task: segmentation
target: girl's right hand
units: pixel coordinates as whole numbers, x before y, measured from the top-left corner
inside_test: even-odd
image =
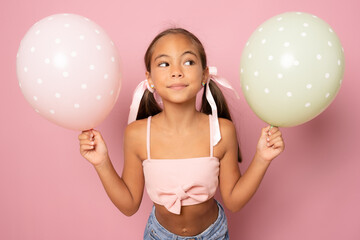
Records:
[[[80,134],[78,138],[80,143],[80,152],[83,157],[96,167],[102,164],[107,160],[108,160],[108,150],[104,140],[99,132],[93,129],[85,131],[84,131]]]

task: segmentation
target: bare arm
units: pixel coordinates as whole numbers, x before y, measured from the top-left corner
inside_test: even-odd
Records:
[[[136,213],[140,205],[142,197],[144,184],[144,179],[142,169],[142,163],[137,153],[139,144],[137,144],[138,141],[137,136],[139,131],[131,127],[128,126],[125,132],[124,147],[124,166],[122,176],[121,178],[115,170],[108,155],[108,151],[104,140],[99,132],[95,130],[86,131],[79,135],[80,145],[80,153],[91,163],[92,163],[101,181],[107,194],[116,207],[125,215],[130,216]]]
[[[269,127],[263,129],[257,147],[256,153],[251,163],[245,173],[241,176],[237,160],[237,141],[234,127],[230,121],[223,125],[222,128],[224,155],[220,162],[220,188],[222,197],[227,208],[233,212],[238,211],[252,198],[259,186],[272,160],[282,152],[284,148],[284,144],[281,136],[281,132],[276,128],[272,128],[269,136]]]

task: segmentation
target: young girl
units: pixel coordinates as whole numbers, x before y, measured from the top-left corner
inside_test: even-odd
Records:
[[[224,98],[214,81],[216,77],[209,74],[204,49],[200,41],[191,33],[183,29],[176,28],[166,30],[154,38],[145,55],[146,80],[139,84],[134,99],[128,125],[125,131],[124,146],[124,166],[121,178],[115,171],[109,158],[107,148],[101,134],[95,130],[84,131],[79,136],[81,153],[95,168],[109,197],[118,209],[127,216],[133,215],[138,209],[142,199],[144,184],[154,204],[144,234],[144,239],[229,239],[226,219],[223,208],[214,198],[218,183],[224,206],[233,212],[238,211],[246,204],[256,191],[271,161],[283,151],[284,145],[279,129],[268,127],[262,129],[255,156],[245,174],[241,176],[238,165],[240,157],[236,133]],[[204,93],[200,112],[196,110],[196,95],[204,87]],[[161,96],[161,108],[153,94]],[[142,100],[137,112],[136,99]],[[142,87],[147,90],[139,96]]]

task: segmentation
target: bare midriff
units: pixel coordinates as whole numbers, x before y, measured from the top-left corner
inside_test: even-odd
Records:
[[[177,215],[170,212],[163,206],[155,203],[155,212],[156,218],[161,225],[169,231],[177,235],[182,236],[194,236],[199,234],[206,230],[211,224],[215,222],[218,216],[218,207],[213,197],[205,202],[199,204],[181,207],[181,214]]]

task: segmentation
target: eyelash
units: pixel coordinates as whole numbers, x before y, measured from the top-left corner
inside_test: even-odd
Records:
[[[169,64],[165,62],[162,62],[157,65],[160,67],[166,67],[161,65],[166,64],[166,66],[169,66]]]
[[[184,63],[190,62],[190,65],[194,65],[196,63],[192,60],[188,60]]]
[[[162,62],[157,65],[160,67],[165,67],[169,66],[169,63],[165,62]],[[194,65],[195,63],[196,62],[192,60],[189,60],[185,61],[185,66],[187,62],[190,62],[189,66],[190,65]],[[167,64],[165,66],[161,66],[164,64]]]

